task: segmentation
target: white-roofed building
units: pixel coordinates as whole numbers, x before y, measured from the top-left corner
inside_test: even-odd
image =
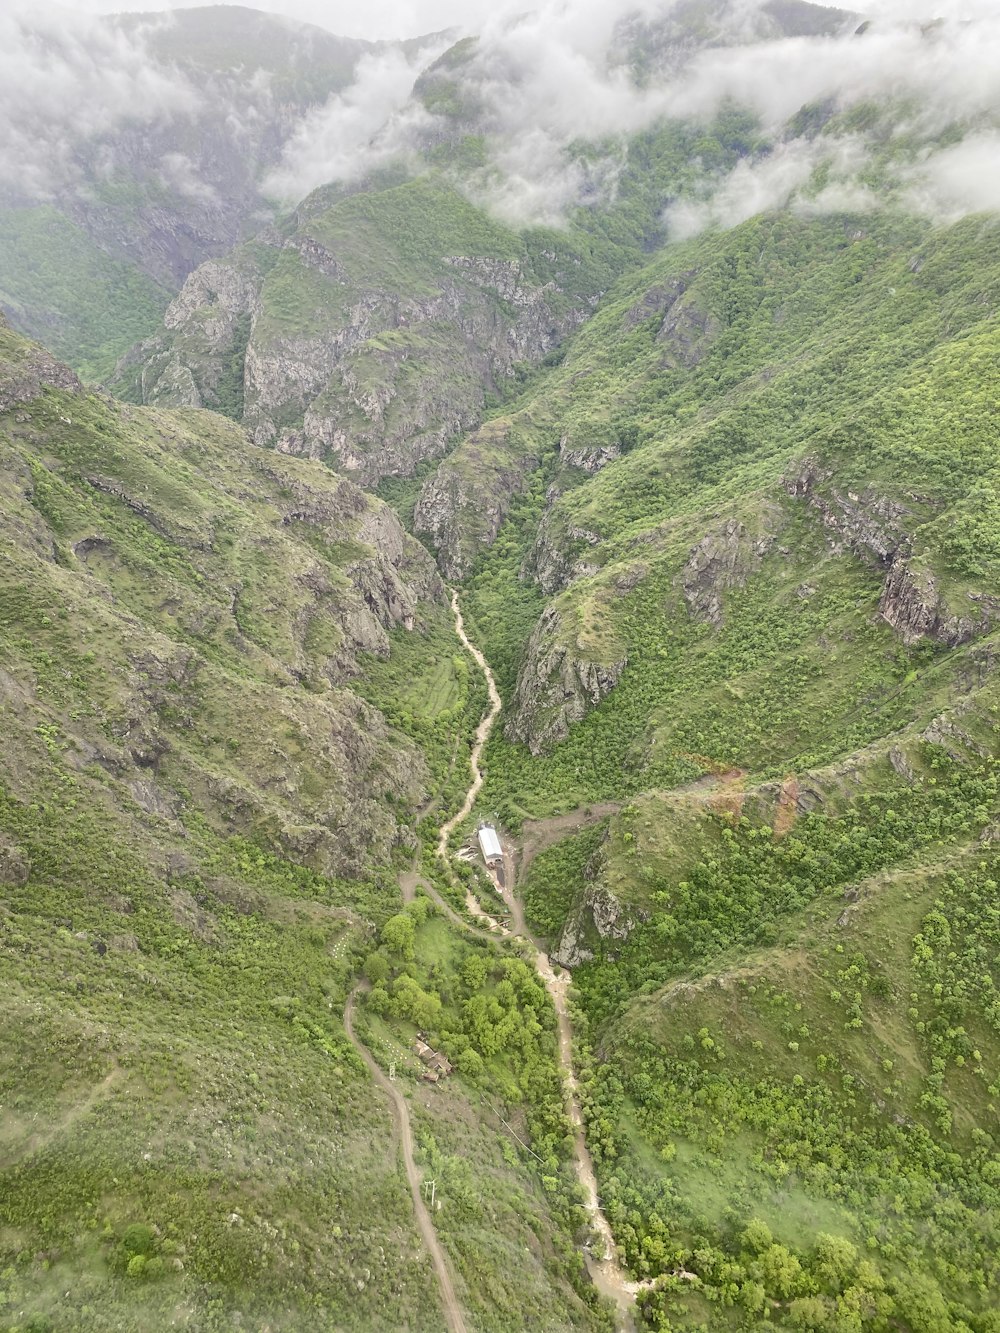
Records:
[[[503,862],[503,850],[495,827],[484,824],[478,828],[478,839],[484,860],[488,866]]]

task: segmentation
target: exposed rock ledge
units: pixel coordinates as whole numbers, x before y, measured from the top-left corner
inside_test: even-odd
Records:
[[[561,637],[561,619],[556,608],[549,606],[542,614],[531,636],[518,680],[513,705],[505,729],[509,739],[527,744],[533,755],[545,753],[567,736],[571,725],[580,720],[616,687],[627,664],[627,656],[608,662],[598,662],[573,651],[574,646]]]
[[[457,463],[446,459],[422,486],[414,511],[414,531],[418,536],[426,538],[436,551],[440,570],[448,580],[458,582],[469,574],[480,550],[494,543],[514,498],[527,488],[530,473],[538,467],[538,459],[530,453],[522,457],[508,447],[506,429],[496,423],[488,423],[467,440],[462,456]]]
[[[588,529],[570,526],[560,533],[554,527],[552,510],[543,516],[534,542],[523,563],[520,577],[534,579],[548,596],[568,587],[579,579],[597,574],[601,567],[600,561],[586,558],[582,551],[600,546],[601,536]]]
[[[785,478],[783,483],[788,495],[805,500],[820,513],[834,551],[849,550],[887,574],[878,606],[881,615],[909,646],[925,637],[953,648],[990,629],[1000,618],[1000,599],[969,593],[981,612],[978,617],[957,614],[949,608],[932,573],[914,563],[912,541],[903,523],[908,511],[899,503],[869,490],[858,494],[831,489],[821,494],[817,488],[833,476],[811,457],[801,463],[795,473]]]
[[[78,378],[69,368],[62,365],[43,348],[35,344],[26,344],[26,354],[19,359],[10,358],[4,363],[0,377],[0,413],[31,402],[40,396],[44,388],[49,387],[74,393],[82,393],[82,386]],[[0,311],[0,330],[10,327]]]
[[[752,575],[759,571],[764,559],[776,540],[776,532],[767,529],[780,527],[780,514],[775,507],[762,514],[762,530],[753,532],[737,519],[731,518],[720,528],[709,532],[692,548],[681,577],[684,598],[692,615],[719,627],[723,620],[722,594],[727,590],[744,586]]]
[[[551,956],[554,962],[568,968],[576,967],[594,958],[594,946],[624,942],[635,927],[645,916],[638,913],[632,915],[604,885],[597,883],[586,887],[572,914],[564,924],[558,943]]]

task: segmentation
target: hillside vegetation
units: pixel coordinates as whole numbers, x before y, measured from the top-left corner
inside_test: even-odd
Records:
[[[576,208],[568,227],[521,226],[496,220],[475,190],[477,136],[454,127],[446,115],[441,133],[454,132],[454,142],[427,144],[421,153],[425,169],[417,174],[397,163],[354,185],[322,187],[305,199],[289,218],[227,255],[194,271],[166,312],[162,332],[134,347],[117,368],[112,387],[137,404],[207,406],[245,422],[257,443],[320,459],[369,487],[388,477],[409,477],[426,461],[439,458],[500,399],[506,397],[586,319],[620,274],[644,262],[649,246],[663,239],[659,215],[664,191],[699,177],[691,152],[702,152],[719,172],[734,164],[754,136],[749,118],[730,112],[708,129],[674,123],[636,139],[626,150],[618,198],[612,208]],[[417,527],[443,546],[437,524],[450,522],[447,473],[436,491],[423,497]],[[450,576],[462,572],[458,562],[444,566]]]
[[[155,29],[149,41],[213,94],[177,140],[123,128],[90,196],[0,212],[0,241],[17,259],[0,278],[0,303],[89,378],[112,372],[110,397],[0,321],[0,952],[7,1012],[0,1034],[0,1333],[381,1329],[607,1333],[632,1321],[650,1330],[1000,1333],[1000,232],[995,214],[968,215],[973,169],[996,148],[984,25],[879,23],[796,0],[690,0],[593,29],[561,9],[489,25],[481,38],[374,48],[216,6]],[[161,212],[163,151],[177,144],[198,168],[206,123],[219,180]],[[502,826],[506,898],[461,846],[484,817]],[[308,195],[264,226],[260,181],[277,161]],[[366,55],[361,82],[281,153],[302,116],[350,83]],[[244,153],[219,126],[232,105],[255,113]],[[366,130],[372,78],[390,103],[382,129]],[[813,84],[827,91],[789,115],[786,101]],[[327,148],[341,177],[313,189]]]
[[[529,915],[574,973],[591,1146],[615,1237],[638,1277],[663,1277],[639,1303],[654,1328],[993,1329],[1000,1176],[996,1116],[1000,1047],[996,1010],[997,687],[995,670],[996,314],[1000,293],[995,226],[983,219],[938,232],[902,219],[808,221],[766,216],[666,253],[617,289],[554,367],[448,458],[485,492],[506,469],[523,477],[495,543],[472,563],[466,609],[508,699],[507,727],[491,744],[483,808],[499,808],[511,824],[611,799],[625,808],[536,857],[524,888]],[[470,554],[484,539],[474,503],[461,529]],[[481,442],[488,434],[497,464],[490,473]]]
[[[442,1317],[382,1098],[345,1035],[340,1016],[355,974],[400,903],[396,872],[412,860],[418,820],[455,803],[482,699],[452,635],[434,564],[385,505],[316,466],[255,449],[235,424],[207,413],[137,410],[85,391],[67,367],[0,326],[0,705],[4,760],[0,786],[0,952],[6,1009],[0,1048],[0,1328],[138,1331],[171,1325],[227,1330],[240,1320],[277,1329],[440,1328]],[[419,1161],[437,1174],[445,1201],[444,1242],[454,1253],[466,1308],[503,1308],[511,1330],[541,1307],[551,1328],[589,1326],[567,1225],[492,1116],[481,1124],[456,1085],[448,1098],[425,1093],[419,1108]],[[525,1096],[503,1055],[504,1113]],[[490,1174],[489,1197],[479,1199],[467,1180],[469,1158]],[[535,1077],[558,1087],[551,1050],[535,1053]],[[501,1291],[496,1273],[515,1251],[519,1283]],[[413,1056],[402,1086],[420,1088]],[[424,902],[424,930],[443,932]]]

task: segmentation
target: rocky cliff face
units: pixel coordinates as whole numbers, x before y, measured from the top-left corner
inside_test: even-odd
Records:
[[[396,298],[391,291],[368,292],[350,306],[343,323],[318,340],[274,346],[254,336],[247,364],[247,421],[258,443],[274,443],[281,451],[323,458],[356,477],[362,485],[373,485],[386,475],[408,475],[420,462],[443,453],[449,441],[472,428],[481,417],[487,391],[511,378],[516,363],[538,361],[566,331],[550,307],[555,288],[531,286],[517,262],[449,256],[443,260],[447,270],[437,293],[430,298]],[[282,430],[277,423],[289,409],[289,362],[314,371],[312,382],[301,376],[294,402],[304,405],[302,427]]]
[[[627,332],[648,321],[656,321],[656,342],[661,351],[661,364],[664,369],[693,368],[699,364],[722,329],[719,319],[701,306],[695,292],[688,290],[698,273],[694,270],[651,287],[629,308],[623,321],[623,331]]]
[[[828,485],[834,475],[814,458],[808,458],[783,482],[789,495],[804,500],[820,514],[831,548],[836,552],[847,549],[886,573],[878,611],[908,645],[927,637],[952,648],[990,629],[1000,618],[1000,599],[973,591],[968,594],[971,602],[969,614],[959,614],[947,605],[938,580],[914,555],[914,541],[907,522],[916,527],[916,518],[902,503],[870,491],[856,493]]]
[[[357,199],[341,200],[328,210],[307,200],[292,235],[266,234],[224,262],[206,264],[192,275],[168,310],[162,334],[133,351],[119,367],[118,379],[136,402],[219,407],[244,420],[255,442],[289,454],[324,460],[369,487],[388,475],[409,475],[421,461],[441,455],[451,440],[473,428],[482,416],[487,394],[512,378],[518,365],[537,362],[585,316],[584,303],[566,303],[555,281],[534,282],[526,258],[433,252],[410,257],[406,239],[388,224],[393,208],[418,206],[417,189],[425,189],[427,209],[455,207],[452,195],[416,183],[365,198],[366,220],[376,229],[384,260],[371,264],[363,240],[346,226],[344,210],[362,208]],[[448,520],[427,518],[445,544]],[[498,244],[518,246],[498,232]],[[238,374],[238,395],[229,381]]]
[[[581,719],[615,688],[627,664],[627,656],[603,662],[585,656],[581,645],[569,636],[556,606],[549,606],[543,613],[529,640],[505,731],[509,739],[526,744],[534,755],[545,753],[568,735],[570,726]]]
[[[605,957],[614,958],[616,945],[625,941],[645,915],[626,910],[611,891],[598,882],[585,886],[563,928],[556,946],[551,956],[556,963],[571,969],[592,960],[598,950]]]
[[[567,432],[561,436],[559,448],[559,459],[561,466],[578,469],[590,475],[594,475],[610,463],[616,461],[622,454],[620,443],[611,437],[596,441],[579,439],[575,432]]]
[[[422,487],[414,511],[414,532],[425,538],[437,553],[439,566],[447,579],[458,582],[468,575],[480,550],[494,541],[515,497],[526,489],[528,476],[539,464],[534,454],[524,452],[511,440],[508,422],[496,421],[486,424],[464,441],[461,462],[444,461]]]
[[[164,332],[137,345],[121,361],[116,369],[114,388],[133,402],[157,406],[187,406],[226,410],[225,393],[231,387],[242,397],[243,356],[249,334],[259,310],[260,269],[244,251],[235,262],[208,261],[190,274],[164,314]]]
[[[587,552],[599,546],[601,541],[599,534],[580,526],[570,524],[563,527],[554,517],[551,506],[559,496],[550,492],[550,506],[540,522],[536,538],[524,562],[522,577],[534,579],[546,594],[551,595],[568,587],[580,579],[597,573],[602,564]]]
[[[683,595],[691,614],[718,627],[723,623],[723,595],[726,591],[744,586],[752,575],[759,571],[766,555],[776,541],[776,531],[780,526],[780,512],[773,506],[761,513],[759,525],[753,530],[735,518],[727,520],[721,527],[707,533],[692,549],[681,575]]]
[[[970,613],[964,616],[948,608],[938,582],[930,571],[902,558],[893,562],[888,572],[879,605],[879,612],[907,644],[914,644],[922,638],[930,638],[952,648],[992,629],[1000,619],[1000,599],[970,591]]]

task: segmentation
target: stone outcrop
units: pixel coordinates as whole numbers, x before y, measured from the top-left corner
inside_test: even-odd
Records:
[[[534,579],[546,594],[551,595],[568,587],[579,579],[596,574],[602,566],[598,560],[587,555],[588,549],[592,550],[601,544],[600,535],[586,528],[570,525],[564,529],[558,528],[550,510],[543,516],[534,542],[524,561],[520,577]]]
[[[887,569],[900,554],[909,555],[909,540],[903,521],[908,513],[905,507],[896,501],[870,490],[860,493],[845,491],[827,485],[834,477],[832,470],[824,467],[815,458],[808,458],[783,479],[784,488],[791,497],[804,500],[817,512],[827,532],[827,539],[835,554],[850,550],[871,564]]]
[[[661,349],[661,363],[664,369],[692,368],[698,365],[722,330],[722,323],[699,305],[697,294],[689,289],[697,273],[693,270],[649,288],[627,312],[623,320],[623,331],[627,333],[648,321],[660,320],[655,336],[657,344]]]
[[[40,346],[19,341],[16,354],[6,357],[0,355],[0,413],[28,404],[37,399],[46,387],[74,393],[82,393],[82,386],[78,378],[70,369],[59,362]],[[5,317],[0,312],[0,333],[8,327]]]
[[[787,494],[806,501],[821,517],[830,547],[836,554],[849,550],[886,575],[879,604],[880,614],[908,645],[925,637],[953,648],[990,629],[1000,618],[1000,599],[970,591],[970,614],[960,614],[948,606],[937,579],[914,558],[913,541],[905,522],[910,515],[904,504],[869,489],[863,492],[843,491],[827,484],[834,474],[810,457],[783,480]]]
[[[880,613],[908,645],[926,637],[952,647],[968,641],[978,634],[985,632],[1000,620],[1000,599],[979,594],[969,594],[979,615],[961,615],[947,608],[936,579],[930,572],[904,560],[893,561],[888,572],[879,605]]]
[[[422,461],[442,455],[451,441],[475,427],[482,417],[487,394],[511,378],[520,364],[537,362],[586,316],[585,303],[567,303],[554,282],[533,283],[520,260],[456,255],[442,257],[428,272],[387,271],[384,277],[351,278],[351,262],[310,233],[308,210],[303,210],[301,228],[285,239],[272,230],[223,261],[210,261],[192,273],[166,312],[163,333],[132,350],[116,370],[116,387],[137,402],[232,408],[234,373],[238,373],[242,418],[255,443],[295,455],[326,460],[368,488],[389,475],[410,475]],[[263,244],[279,254],[273,280],[253,257]]]
[[[8,841],[0,834],[0,887],[5,886],[19,888],[27,884],[30,874],[30,864],[26,854],[20,847]]]
[[[559,457],[561,466],[579,469],[593,476],[610,463],[622,457],[621,445],[615,440],[591,441],[582,441],[569,434],[564,434],[560,440]]]
[[[767,554],[776,541],[776,532],[767,528],[778,526],[778,513],[772,509],[762,515],[761,530],[754,532],[735,518],[728,519],[721,527],[706,534],[692,549],[681,575],[684,599],[692,615],[717,627],[721,626],[723,619],[723,594],[730,589],[743,587],[751,576],[759,571]]]
[[[460,463],[445,460],[422,486],[414,511],[414,531],[436,550],[440,569],[448,580],[459,581],[468,575],[479,552],[494,541],[515,497],[527,488],[529,474],[538,467],[538,459],[531,453],[520,453],[517,445],[509,440],[505,424],[491,422],[472,435],[466,443]]]
[[[601,663],[586,656],[578,645],[567,642],[558,609],[551,605],[542,614],[529,640],[505,731],[509,739],[527,744],[533,755],[545,753],[567,736],[571,725],[580,720],[615,688],[627,664],[627,656]]]
[[[933,719],[922,733],[922,739],[929,743],[943,748],[951,758],[960,763],[968,762],[970,754],[984,759],[991,751],[974,738],[960,723],[969,706],[961,704],[954,709]]]
[[[403,531],[394,513],[386,507],[367,512],[357,530],[356,540],[370,546],[372,554],[348,565],[347,573],[367,612],[382,630],[387,631],[400,627],[413,631],[421,600],[444,601],[444,585],[422,548]],[[368,648],[381,656],[388,656],[388,639],[383,639],[376,648]]]
[[[661,363],[664,369],[692,369],[700,364],[721,332],[722,324],[716,317],[700,308],[693,296],[685,297],[680,294],[669,302],[657,338],[657,344],[662,348]]]
[[[553,961],[567,968],[573,968],[593,959],[598,948],[605,957],[614,957],[616,945],[624,942],[644,915],[626,909],[609,889],[599,883],[587,885],[564,925],[552,957]]]

